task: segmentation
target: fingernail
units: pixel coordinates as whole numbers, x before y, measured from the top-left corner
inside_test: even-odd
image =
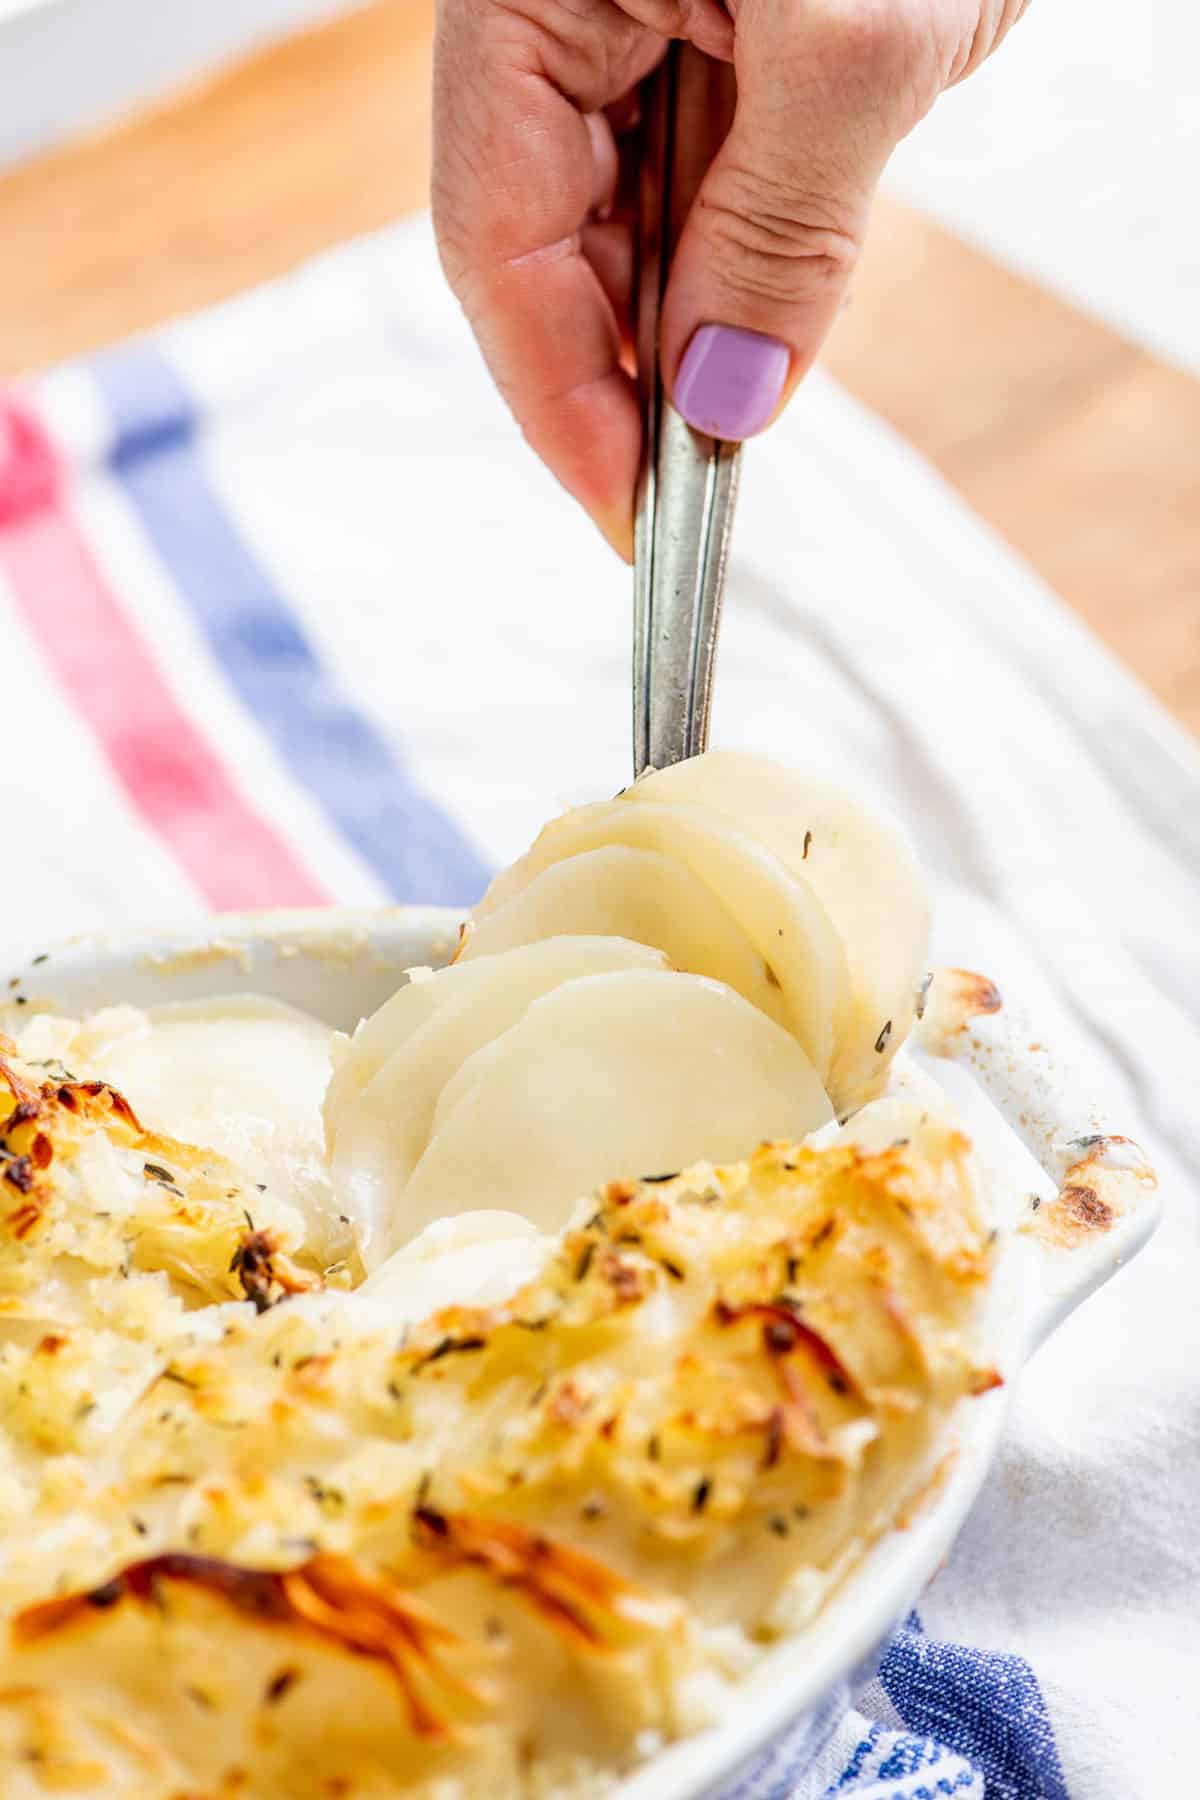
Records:
[[[628,506],[599,511],[593,515],[601,532],[611,547],[625,563],[631,564],[633,560],[633,522],[632,513]]]
[[[739,328],[707,324],[696,331],[689,343],[675,380],[674,406],[694,428],[718,439],[742,440],[762,430],[770,421],[782,397],[790,366],[789,346],[773,337]]]

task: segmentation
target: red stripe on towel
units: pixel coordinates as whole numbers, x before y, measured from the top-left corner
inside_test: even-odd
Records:
[[[25,623],[73,705],[93,732],[136,811],[171,850],[210,905],[221,910],[323,904],[329,897],[270,825],[242,798],[227,769],[180,706],[96,561],[83,534],[64,505],[62,473],[52,442],[27,409],[0,401],[0,559]]]

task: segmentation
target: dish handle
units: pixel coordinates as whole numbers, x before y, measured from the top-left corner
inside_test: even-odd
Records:
[[[1047,1200],[1032,1196],[1030,1210],[1017,1228],[1029,1247],[1028,1268],[1036,1291],[1029,1295],[1030,1350],[1047,1337],[1074,1308],[1144,1246],[1157,1225],[1161,1210],[1157,1178],[1148,1156],[1132,1138],[1113,1131],[1107,1112],[1080,1089],[1027,1013],[1005,1001],[994,983],[981,975],[954,967],[935,970],[925,992],[915,1039],[924,1053],[963,1066],[1053,1183],[1057,1193]]]

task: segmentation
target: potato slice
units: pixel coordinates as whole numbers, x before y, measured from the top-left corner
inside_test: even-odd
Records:
[[[485,992],[494,978],[492,972],[466,974],[457,961],[448,968],[411,970],[407,981],[375,1012],[361,1022],[351,1037],[333,1046],[334,1069],[325,1096],[324,1117],[327,1148],[333,1153],[338,1130],[353,1096],[361,1092],[402,1044],[451,1003],[460,999],[470,1007],[477,992]],[[510,963],[513,981],[529,980],[531,997],[572,976],[630,965],[625,948],[578,949],[563,940],[548,948],[546,932],[539,944],[530,944],[527,955]],[[660,954],[645,966],[664,966],[665,958]],[[644,961],[635,955],[634,964]]]
[[[395,1204],[402,1228],[413,1232],[438,1218],[484,1206],[516,1210],[542,1230],[561,1229],[575,1201],[610,1178],[672,1172],[699,1161],[721,1163],[746,1156],[763,1140],[800,1137],[831,1118],[830,1104],[808,1058],[791,1036],[728,988],[696,975],[638,969],[571,980],[534,1003],[512,1029],[469,1058],[442,1092],[429,1145]]]
[[[564,933],[620,937],[663,950],[672,968],[721,980],[770,1017],[788,1027],[790,1020],[781,989],[731,912],[682,860],[657,851],[610,845],[569,857],[545,869],[509,900],[471,925],[458,961],[465,962]]]
[[[128,1007],[104,1009],[84,1024],[65,1053],[72,1067],[82,1067],[124,1092],[145,1127],[221,1153],[250,1178],[265,1185],[274,1199],[295,1205],[304,1216],[306,1243],[327,1262],[345,1254],[350,1246],[333,1201],[322,1145],[321,1104],[329,1077],[332,1030],[310,1015],[268,996],[246,995],[166,1004],[144,1013]]]
[[[650,774],[630,788],[621,799],[638,805],[691,804],[713,810],[773,853],[817,894],[842,941],[853,987],[853,1015],[835,1050],[831,1083],[842,1109],[879,1089],[889,1061],[911,1028],[917,992],[927,968],[931,910],[927,887],[912,847],[898,826],[832,782],[812,778],[762,755],[719,750]]]
[[[439,1094],[464,1061],[516,1023],[531,1003],[573,977],[631,969],[662,970],[668,966],[664,954],[645,946],[614,938],[557,936],[510,952],[443,969],[410,982],[362,1026],[344,1050],[325,1104],[326,1134],[332,1145],[333,1186],[341,1207],[351,1220],[367,1270],[374,1270],[397,1244],[394,1209],[397,1197],[426,1147]]]
[[[843,945],[816,893],[777,857],[711,809],[692,805],[633,804],[623,799],[574,809],[545,828],[528,853],[493,881],[475,915],[482,922],[529,886],[543,870],[581,853],[615,844],[661,853],[680,861],[705,885],[737,923],[780,985],[790,1027],[823,1081],[830,1071],[836,1041],[840,1043],[852,1016],[850,979]]]
[[[505,1303],[541,1271],[553,1247],[552,1241],[517,1213],[481,1209],[436,1222],[387,1258],[357,1291],[359,1297],[387,1306],[390,1317],[397,1323],[416,1322],[447,1306],[487,1306]]]

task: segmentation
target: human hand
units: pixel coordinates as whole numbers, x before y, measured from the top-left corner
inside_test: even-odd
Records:
[[[744,439],[767,427],[811,365],[843,301],[863,238],[875,186],[891,152],[944,90],[978,67],[1024,10],[1028,0],[488,0],[486,0],[440,0],[435,67],[434,219],[445,272],[471,323],[494,378],[534,449],[627,558],[642,427],[631,361],[633,233],[623,198],[636,154],[634,90],[678,36],[733,67],[738,91],[733,126],[708,172],[676,250],[661,319],[662,374],[677,408],[694,426],[720,438]]]

